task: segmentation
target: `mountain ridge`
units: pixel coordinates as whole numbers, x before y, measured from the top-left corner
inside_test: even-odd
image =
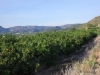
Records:
[[[4,27],[0,26],[0,33],[26,33],[24,32],[28,33],[39,32],[49,31],[56,30],[67,29],[71,27],[80,25],[82,24],[65,24],[67,25],[57,26],[17,26],[6,28],[2,28]]]
[[[100,16],[96,16],[98,17],[95,17],[91,20],[87,22],[87,24],[91,24],[95,25],[96,24],[100,24]]]
[[[95,17],[86,23],[82,23],[78,24],[80,23],[74,24],[67,24],[59,26],[37,26],[39,25],[31,26],[33,25],[27,26],[17,26],[6,28],[5,28],[1,26],[0,27],[0,33],[28,33],[41,32],[49,31],[58,30],[66,29],[73,28],[77,26],[79,26],[83,28],[86,27],[94,25],[99,26],[100,24],[100,16],[96,16],[98,17]]]

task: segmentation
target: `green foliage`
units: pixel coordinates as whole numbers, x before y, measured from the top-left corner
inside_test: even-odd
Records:
[[[31,75],[41,64],[47,66],[45,67],[49,67],[57,64],[57,60],[58,61],[60,60],[62,55],[67,55],[76,51],[76,49],[80,47],[91,38],[96,36],[96,35],[93,31],[89,30],[81,30],[71,29],[73,30],[65,31],[61,31],[57,32],[57,31],[41,33],[38,33],[34,35],[30,36],[26,36],[26,35],[19,37],[12,35],[8,34],[2,35],[0,35],[0,74],[3,74],[4,71],[7,71],[4,73],[8,73],[10,75]]]
[[[89,24],[87,25],[88,29],[97,29],[98,28],[98,24]]]
[[[95,34],[96,32],[99,36],[100,34],[100,27],[97,27],[99,28],[95,30]]]

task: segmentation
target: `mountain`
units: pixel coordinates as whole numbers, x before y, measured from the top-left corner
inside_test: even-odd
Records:
[[[7,28],[2,28],[4,27],[0,26],[0,33],[27,33],[40,32],[51,31],[55,30],[68,29],[72,27],[74,27],[82,24],[65,24],[67,25],[57,26],[18,26]]]
[[[63,29],[67,29],[75,27],[82,25],[84,24],[65,24],[67,25],[62,25],[61,28]]]
[[[82,24],[84,25],[79,26],[79,29],[85,28],[85,29],[89,28],[100,27],[100,16],[96,16],[98,17],[95,17],[86,23]]]
[[[15,26],[17,27],[13,27],[9,28],[9,32],[13,33],[17,33],[30,32],[30,33],[33,32],[41,32],[46,31],[48,28],[52,28],[49,26]]]
[[[1,25],[0,27],[0,33],[5,33],[9,31],[9,29],[7,28],[3,28]]]
[[[4,30],[4,29],[1,25],[0,28],[0,32]]]
[[[86,23],[82,24],[67,24],[59,26],[18,26],[7,28],[2,28],[4,27],[0,26],[0,33],[27,33],[40,32],[51,31],[56,30],[67,29],[72,28],[76,28],[78,26],[80,28],[91,27],[92,26],[93,28],[93,25],[100,26],[100,16],[98,16],[94,18]]]
[[[96,17],[91,20],[87,22],[87,24],[91,24],[95,25],[96,24],[100,24],[100,16],[98,16]]]

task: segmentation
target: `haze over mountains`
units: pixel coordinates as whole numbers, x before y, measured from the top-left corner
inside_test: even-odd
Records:
[[[68,29],[72,27],[83,25],[85,25],[83,24],[65,24],[67,25],[57,26],[18,26],[6,28],[2,28],[4,27],[0,26],[0,33],[28,33],[39,32],[50,31],[55,30]],[[100,16],[98,16],[94,18],[86,23],[85,24],[86,25],[91,24],[95,25],[93,24],[100,24]]]
[[[49,31],[56,30],[67,29],[71,27],[80,25],[82,24],[65,24],[67,25],[57,26],[18,26],[6,28],[2,28],[4,27],[0,26],[0,33],[27,33],[40,32]]]

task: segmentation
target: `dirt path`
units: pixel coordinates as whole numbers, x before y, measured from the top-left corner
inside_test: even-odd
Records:
[[[63,74],[65,71],[66,70],[74,63],[78,61],[82,61],[84,58],[85,57],[87,56],[87,52],[93,48],[96,44],[97,42],[95,40],[96,38],[92,39],[87,43],[88,44],[83,45],[79,51],[77,51],[74,53],[68,56],[64,56],[62,60],[59,62],[57,66],[51,67],[50,68],[37,73],[35,74],[38,75],[65,75]]]

